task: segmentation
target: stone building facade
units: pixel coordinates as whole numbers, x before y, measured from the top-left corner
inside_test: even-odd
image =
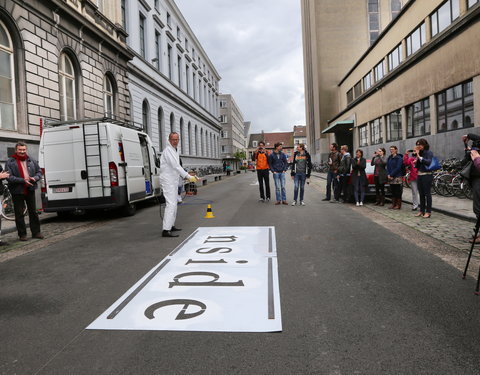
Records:
[[[29,154],[37,156],[42,120],[70,120],[88,118],[115,117],[126,122],[130,120],[130,99],[127,88],[128,82],[127,62],[133,57],[125,42],[126,35],[121,18],[121,0],[58,0],[42,1],[0,0],[0,86],[3,94],[0,100],[0,161],[4,162],[11,153],[16,142],[21,139],[29,144]]]
[[[184,167],[196,167],[221,164],[219,143],[221,127],[219,121],[218,101],[220,76],[173,0],[122,0],[122,16],[128,36],[127,43],[134,56],[129,64],[130,80],[129,87],[132,103],[132,117],[134,122],[145,129],[152,139],[159,152],[166,146],[169,132],[175,131],[180,134],[179,148]]]

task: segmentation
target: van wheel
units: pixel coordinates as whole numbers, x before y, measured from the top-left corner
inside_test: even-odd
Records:
[[[123,212],[125,216],[131,216],[135,215],[136,211],[136,207],[135,203],[127,203],[123,208]]]

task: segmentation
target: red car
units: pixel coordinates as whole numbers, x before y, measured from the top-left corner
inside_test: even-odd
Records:
[[[374,177],[374,166],[371,165],[371,160],[366,160],[366,168],[365,170],[367,178],[368,183],[365,187],[365,197],[372,196],[376,196]],[[348,182],[349,186],[348,189],[349,201],[354,201],[353,196],[353,190],[352,179],[350,175]],[[387,182],[385,185],[385,196],[391,196],[390,186]]]

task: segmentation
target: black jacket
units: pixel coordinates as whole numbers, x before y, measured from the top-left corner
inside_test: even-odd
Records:
[[[10,190],[11,194],[23,194],[25,182],[21,175],[15,158],[10,157],[7,162],[5,168],[7,172],[11,175],[7,178],[9,190]],[[27,167],[29,176],[34,178],[37,182],[41,179],[42,175],[41,170],[37,161],[27,156]],[[32,191],[37,188],[37,183],[32,186],[28,186],[27,190]]]
[[[306,177],[309,178],[310,178],[312,166],[311,157],[309,153],[305,150],[306,162]],[[297,156],[300,154],[297,150],[294,154],[291,169],[291,176],[294,176],[296,172],[296,170]]]

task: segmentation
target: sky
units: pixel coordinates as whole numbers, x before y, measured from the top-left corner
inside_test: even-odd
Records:
[[[294,125],[305,125],[303,61],[300,5],[300,0],[174,0],[221,77],[220,92],[226,94],[232,94],[244,116],[244,120],[253,122],[250,133],[288,131],[292,131]]]

